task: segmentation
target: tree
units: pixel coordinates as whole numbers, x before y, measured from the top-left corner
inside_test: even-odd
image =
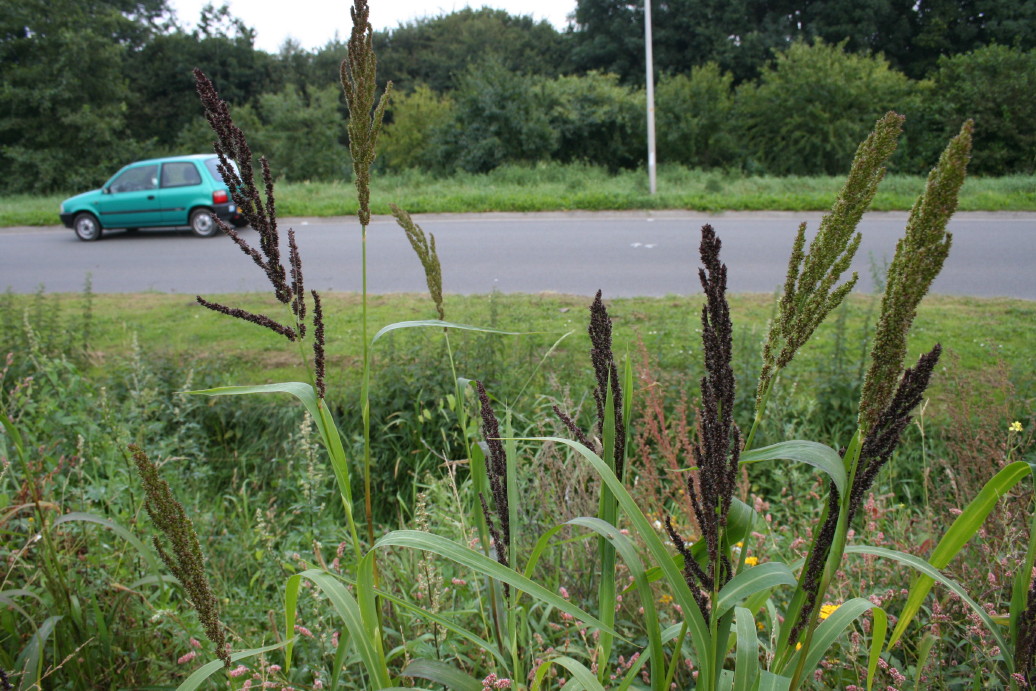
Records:
[[[544,104],[548,107],[551,125],[557,136],[557,144],[551,158],[566,163],[579,161],[605,166],[614,171],[623,168],[632,168],[642,164],[646,160],[645,109],[645,97],[643,91],[635,91],[619,84],[617,76],[593,72],[582,76],[562,76],[552,80],[543,80]]]
[[[505,11],[486,8],[475,10],[467,8],[459,11],[402,25],[392,30],[377,32],[374,41],[378,54],[378,79],[391,80],[398,89],[409,90],[421,82],[440,94],[457,86],[457,80],[471,63],[495,61],[506,69],[516,72],[554,76],[562,72],[566,61],[565,38],[546,21],[535,22],[530,16],[512,16]]]
[[[123,69],[126,53],[138,48],[160,28],[159,23],[168,11],[164,0],[27,0],[6,3],[0,19],[0,177],[9,189],[44,191],[79,188],[99,184],[120,164],[132,159],[141,150],[127,138],[126,121],[130,93]]]
[[[930,92],[925,105],[926,132],[928,137],[921,155],[930,154],[947,132],[955,132],[964,120],[971,118],[975,121],[973,156],[968,168],[976,173],[993,175],[1018,174],[1032,174],[1036,169],[1036,75],[1036,50],[1023,51],[994,44],[965,54],[941,58],[931,77]]]
[[[504,163],[531,162],[548,159],[556,147],[557,135],[549,120],[547,95],[542,84],[529,77],[510,71],[494,58],[484,63],[470,66],[460,76],[457,90],[453,94],[455,105],[452,120],[442,129],[439,139],[442,143],[438,162],[446,168],[460,168],[469,172],[486,172]]]
[[[453,118],[454,104],[449,97],[438,95],[423,84],[418,84],[409,94],[402,92],[393,94],[388,107],[386,117],[387,122],[381,135],[381,151],[378,160],[390,169],[423,168],[435,168],[438,143],[436,138]]]

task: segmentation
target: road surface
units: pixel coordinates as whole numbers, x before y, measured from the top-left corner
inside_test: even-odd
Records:
[[[685,211],[641,212],[434,215],[414,216],[417,223],[436,236],[446,293],[474,294],[490,292],[555,292],[590,296],[600,287],[608,297],[699,293],[697,249],[701,224],[712,223],[723,242],[721,258],[727,265],[731,292],[772,292],[782,284],[792,240],[800,221],[807,221],[810,234],[816,231],[821,213],[781,212],[732,212],[712,214]],[[95,293],[148,292],[206,294],[268,290],[265,275],[226,238],[200,239],[184,231],[107,232],[100,242],[78,242],[71,230],[58,227],[0,229],[0,288],[28,294],[42,285],[49,292],[80,292],[89,272]],[[949,226],[955,237],[947,264],[933,286],[933,293],[987,297],[1004,296],[1036,300],[1036,213],[974,213],[957,213]],[[361,288],[359,227],[355,217],[327,219],[284,219],[280,229],[296,228],[303,258],[307,288],[329,291],[357,291]],[[369,290],[374,293],[425,291],[423,272],[404,235],[390,217],[375,217],[368,231]],[[864,238],[853,267],[861,274],[858,290],[870,291],[872,269],[889,261],[906,224],[906,212],[867,213],[860,226]],[[256,233],[248,229],[244,236],[258,245]]]

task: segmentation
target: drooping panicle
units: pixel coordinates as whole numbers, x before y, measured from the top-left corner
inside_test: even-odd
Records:
[[[602,291],[598,290],[594,300],[590,307],[590,317],[588,332],[591,343],[590,356],[595,375],[596,385],[593,393],[597,412],[596,435],[603,440],[607,409],[608,394],[611,394],[613,406],[613,420],[615,437],[614,450],[615,474],[621,481],[624,472],[625,438],[625,431],[623,419],[623,394],[613,353],[612,328],[611,320],[602,299]]]
[[[480,402],[482,424],[481,429],[486,448],[485,458],[486,470],[495,507],[496,520],[494,520],[485,497],[479,494],[488,527],[496,545],[497,560],[504,566],[508,566],[508,553],[511,542],[511,532],[507,486],[507,470],[505,449],[500,438],[499,424],[483,384],[479,381],[476,386]],[[499,530],[495,527],[498,522]]]
[[[354,0],[351,14],[353,26],[348,46],[348,56],[340,65],[340,76],[349,112],[347,131],[359,204],[358,215],[361,225],[366,227],[370,222],[369,192],[370,168],[376,154],[376,144],[392,84],[387,82],[384,92],[375,106],[376,78],[376,59],[372,44],[373,31],[369,21],[369,10],[366,0]]]
[[[872,133],[858,146],[849,175],[830,212],[823,217],[817,234],[810,243],[808,252],[804,252],[806,223],[800,224],[790,257],[782,296],[777,307],[777,315],[771,325],[763,349],[763,363],[757,391],[757,405],[761,405],[762,399],[776,373],[789,364],[797,351],[809,338],[830,312],[839,305],[856,284],[858,277],[855,271],[850,279],[840,285],[836,285],[850,265],[862,239],[856,228],[863,214],[869,206],[886,171],[885,164],[895,151],[904,120],[903,116],[890,112],[878,120]]]
[[[957,207],[959,189],[963,183],[970,154],[973,122],[965,122],[959,135],[951,140],[928,178],[925,191],[912,208],[904,237],[899,241],[889,268],[871,355],[871,364],[864,380],[859,413],[859,425],[865,436],[878,422],[878,418],[888,407],[904,364],[907,336],[915,316],[917,307],[941,269],[950,249],[952,235],[946,230],[949,219]]]
[[[557,405],[553,405],[552,408],[558,418],[580,443],[589,449],[593,450],[594,444],[586,436],[582,430],[576,424],[574,420]]]
[[[204,570],[204,560],[195,530],[183,507],[175,498],[167,482],[160,477],[157,467],[140,447],[131,444],[129,448],[142,481],[146,497],[146,510],[152,521],[165,538],[165,544],[157,535],[152,541],[160,557],[183,587],[192,606],[197,612],[207,637],[214,644],[216,654],[229,670],[231,666],[231,660],[221,621],[218,601],[212,591]]]
[[[789,641],[795,641],[808,623],[816,606],[820,586],[824,569],[829,556],[836,532],[840,507],[840,494],[832,481],[829,487],[828,503],[826,516],[804,566],[801,585],[805,598],[804,602],[789,636]]]
[[[435,305],[440,320],[444,320],[441,265],[437,253],[434,234],[425,234],[422,228],[413,221],[407,212],[394,204],[390,204],[390,209],[398,224],[403,229],[425,272],[427,286],[431,297]]]
[[[941,345],[936,344],[931,351],[922,355],[915,366],[905,370],[895,391],[887,406],[878,416],[864,438],[860,453],[860,458],[850,495],[850,508],[849,521],[851,522],[881,468],[888,462],[899,442],[902,433],[910,423],[911,413],[921,402],[941,353]]]
[[[702,590],[711,590],[713,585],[713,577],[704,571],[698,563],[682,538],[672,525],[671,516],[666,515],[665,520],[665,528],[672,542],[684,560],[683,571],[685,581],[692,593],[704,619],[708,620],[710,608],[708,598]]]
[[[209,301],[197,296],[198,303],[217,312],[262,326],[292,341],[304,339],[307,333],[307,309],[302,260],[294,230],[289,228],[287,234],[288,270],[282,263],[275,204],[273,176],[267,159],[263,156],[259,161],[264,189],[261,194],[253,173],[253,156],[244,133],[233,123],[228,105],[220,98],[213,84],[201,71],[196,69],[195,74],[198,93],[217,139],[213,145],[219,159],[219,170],[239,211],[259,235],[259,249],[252,247],[237,231],[218,219],[221,228],[266,274],[278,301],[289,306],[294,317],[294,325],[288,326],[268,316]],[[319,332],[314,345],[315,385],[320,397],[324,397],[324,359],[323,318],[317,304],[313,327]],[[314,300],[320,300],[313,292]]]

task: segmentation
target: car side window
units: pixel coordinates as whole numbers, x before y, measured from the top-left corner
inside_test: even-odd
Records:
[[[162,188],[190,186],[201,184],[202,180],[200,175],[194,163],[188,161],[186,162],[169,162],[162,165],[162,179],[161,184]]]
[[[109,192],[114,194],[126,192],[151,190],[156,188],[158,184],[158,164],[131,168],[118,175],[108,187]]]

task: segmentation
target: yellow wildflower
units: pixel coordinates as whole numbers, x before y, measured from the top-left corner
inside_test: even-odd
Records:
[[[744,561],[745,565],[750,567],[758,565],[758,558],[754,556],[747,556]]]
[[[1009,431],[1014,432],[1021,432],[1023,429],[1022,424],[1018,421],[1014,421],[1009,427]]]
[[[819,616],[820,620],[825,620],[838,609],[839,605],[835,604],[823,604],[820,609]]]
[[[666,605],[672,602],[673,600],[672,596],[668,594],[663,594],[659,600],[659,605]]]
[[[796,645],[796,651],[800,650],[802,647],[802,642],[797,642]]]

